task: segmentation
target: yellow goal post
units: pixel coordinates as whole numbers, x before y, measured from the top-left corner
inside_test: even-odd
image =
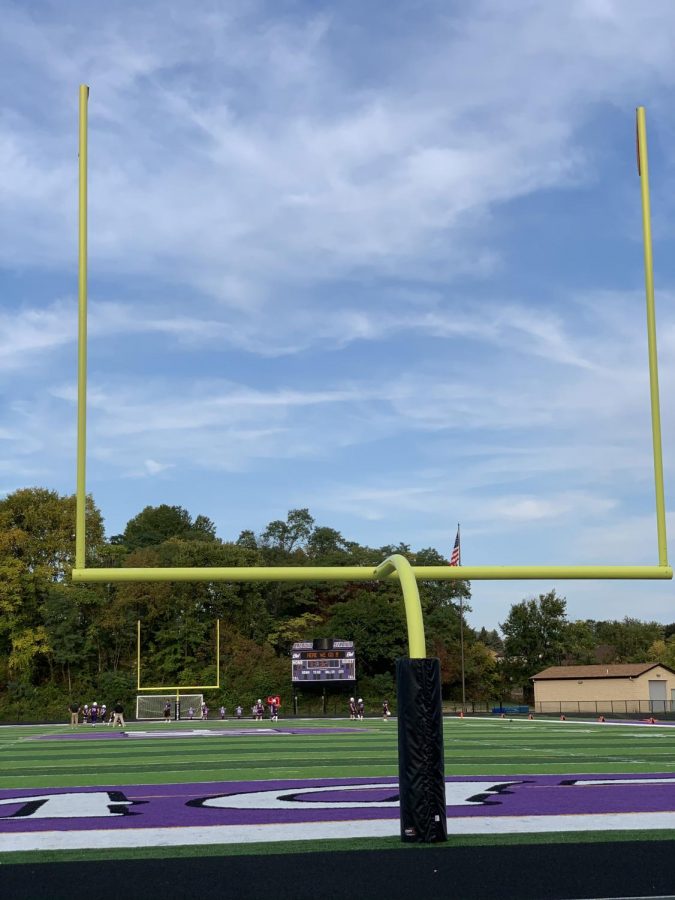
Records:
[[[86,532],[85,525],[86,477],[87,298],[87,147],[89,87],[81,84],[79,92],[79,133],[78,352],[77,467],[75,557],[72,579],[76,583],[112,582],[205,581],[251,582],[374,581],[383,580],[400,582],[406,613],[410,658],[423,658],[427,655],[417,581],[556,579],[672,579],[673,572],[667,558],[666,529],[660,417],[651,231],[645,110],[642,106],[637,109],[638,170],[640,175],[647,316],[647,327],[658,563],[654,565],[540,565],[412,566],[403,555],[395,554],[377,565],[353,567],[270,567],[90,568],[86,567]]]
[[[137,689],[138,693],[145,692],[158,692],[162,693],[175,692],[177,701],[181,692],[197,690],[214,690],[220,688],[220,619],[216,620],[215,654],[216,674],[216,684],[210,685],[175,685],[147,686],[141,684],[141,619],[137,620]]]

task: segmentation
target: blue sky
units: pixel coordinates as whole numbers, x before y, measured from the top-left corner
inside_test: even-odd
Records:
[[[675,6],[668,1],[574,0],[563,3],[442,2],[322,3],[282,2],[14,3],[0,0],[0,386],[0,492],[36,484],[72,493],[75,480],[77,85],[90,84],[90,303],[88,484],[113,535],[146,504],[171,503],[211,517],[224,540],[284,516],[289,508],[308,506],[317,521],[371,546],[402,542],[449,552],[460,521],[464,564],[656,563],[639,189],[635,160],[634,109],[644,103],[648,116],[667,501],[672,496],[675,382],[675,104]],[[675,619],[672,583],[474,583],[472,625],[495,627],[515,601],[556,587],[567,598],[570,617]]]

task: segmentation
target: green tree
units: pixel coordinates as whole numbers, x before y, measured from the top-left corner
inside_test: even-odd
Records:
[[[258,550],[258,543],[255,534],[252,530],[243,530],[238,537],[236,543],[240,546],[252,550]]]
[[[13,492],[0,502],[0,651],[6,655],[8,671],[20,684],[42,684],[54,679],[55,645],[59,637],[45,616],[52,592],[68,588],[76,596],[82,589],[69,586],[67,576],[74,561],[75,541],[74,536],[75,498],[42,488],[28,488]],[[86,502],[86,517],[89,561],[95,561],[103,542],[102,518],[89,496]],[[81,668],[86,668],[86,660],[81,655],[71,659]]]
[[[675,634],[669,636],[667,640],[660,639],[653,642],[649,648],[646,655],[646,660],[650,662],[657,662],[665,665],[675,670]]]
[[[554,590],[546,594],[512,605],[508,618],[500,627],[504,635],[505,671],[515,684],[522,688],[527,698],[532,695],[531,676],[548,667],[561,664],[567,652],[567,636],[566,599],[557,596]]]
[[[60,496],[56,491],[40,488],[28,488],[15,491],[0,501],[0,552],[3,556],[21,560],[28,571],[41,570],[49,579],[56,580],[63,578],[73,566],[75,550],[75,496]],[[86,497],[86,516],[87,544],[90,557],[98,553],[103,542],[103,520],[91,497]]]
[[[595,630],[598,643],[610,645],[614,650],[614,656],[613,661],[619,663],[638,663],[646,661],[649,648],[655,641],[664,639],[664,627],[657,622],[643,622],[632,617],[626,617],[621,621],[595,622]]]
[[[398,597],[394,599],[384,591],[373,591],[362,587],[348,600],[336,603],[331,607],[330,616],[323,629],[325,635],[355,641],[357,665],[361,674],[369,676],[394,670],[396,659],[407,654],[407,639],[403,603]]]
[[[268,641],[278,654],[286,656],[290,654],[292,644],[297,641],[313,639],[315,632],[322,623],[321,617],[312,613],[305,613],[297,617],[285,619],[277,623],[268,636]]]
[[[314,526],[314,520],[307,508],[290,510],[287,515],[286,521],[278,520],[269,523],[262,535],[262,546],[286,553],[292,553],[294,550],[305,547],[312,533]]]
[[[207,517],[199,514],[193,522],[190,512],[179,506],[162,505],[156,507],[148,506],[128,522],[122,536],[122,543],[129,551],[158,545],[172,538],[180,538],[184,540],[213,541],[216,539],[214,523]],[[120,541],[112,539],[116,543]]]
[[[11,640],[11,649],[8,660],[8,668],[10,673],[17,675],[25,681],[30,681],[39,657],[47,657],[50,651],[48,639],[44,626],[39,625],[32,627],[14,631]]]
[[[46,638],[54,662],[62,667],[62,673],[68,687],[68,693],[72,696],[72,668],[83,664],[85,660],[86,631],[84,618],[79,602],[83,592],[76,587],[65,583],[50,586],[42,610]]]
[[[477,639],[486,647],[498,653],[502,652],[504,648],[504,642],[498,633],[496,629],[489,630],[482,626],[477,635]]]
[[[566,659],[570,664],[589,665],[599,662],[597,655],[597,641],[594,628],[595,623],[579,620],[567,623],[565,640],[566,648]]]
[[[344,561],[345,555],[349,553],[349,546],[338,530],[323,526],[314,528],[308,538],[306,548],[308,559],[318,565],[339,565]]]

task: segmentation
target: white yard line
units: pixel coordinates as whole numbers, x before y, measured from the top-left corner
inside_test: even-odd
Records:
[[[6,833],[0,847],[0,852],[152,847],[196,845],[267,843],[285,841],[399,836],[400,830],[399,819],[386,819],[334,821],[304,823],[152,828],[138,828]],[[468,817],[448,819],[448,835],[487,835],[632,830],[675,829],[675,812],[627,813],[595,815]]]

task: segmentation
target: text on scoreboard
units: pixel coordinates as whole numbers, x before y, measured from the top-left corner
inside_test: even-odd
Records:
[[[356,677],[354,642],[336,639],[317,639],[313,641],[297,642],[293,644],[291,652],[292,672],[292,681],[298,683],[334,681],[355,681]]]

